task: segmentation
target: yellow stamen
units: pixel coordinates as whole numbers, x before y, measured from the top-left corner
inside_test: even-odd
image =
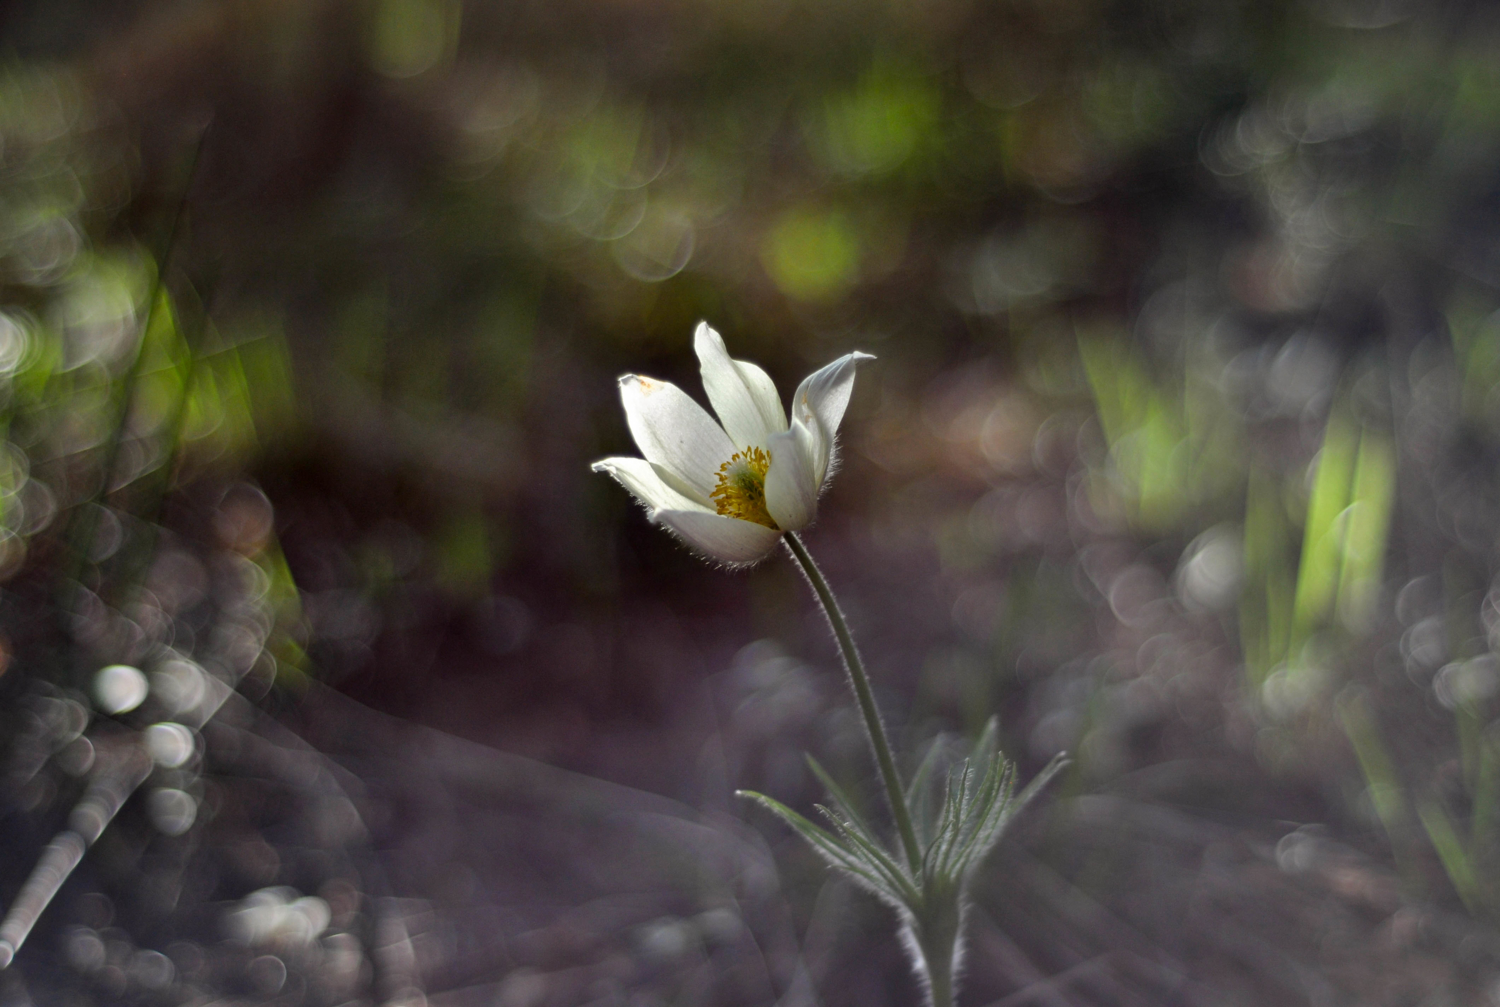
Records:
[[[756,523],[779,531],[778,526],[768,513],[765,503],[764,480],[771,461],[767,452],[760,448],[749,448],[741,452],[737,452],[719,468],[717,485],[710,495],[719,514]]]

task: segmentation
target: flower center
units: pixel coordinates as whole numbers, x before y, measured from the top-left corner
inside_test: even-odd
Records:
[[[749,448],[735,454],[719,468],[716,487],[710,495],[715,504],[717,513],[780,530],[766,509],[764,483],[770,460],[766,451],[760,448]]]

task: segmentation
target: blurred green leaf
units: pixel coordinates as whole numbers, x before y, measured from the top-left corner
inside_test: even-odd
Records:
[[[910,159],[919,148],[933,141],[941,104],[941,94],[928,78],[913,71],[900,68],[888,60],[877,60],[861,77],[855,88],[824,97],[816,110],[805,117],[805,130],[812,148],[819,160],[836,172],[850,176],[888,174]]]
[[[1298,570],[1294,600],[1294,650],[1315,626],[1331,612],[1337,594],[1340,570],[1345,550],[1345,524],[1341,519],[1350,503],[1351,481],[1358,449],[1359,430],[1345,410],[1337,406],[1327,420],[1321,449],[1317,456],[1305,522],[1302,552]]]
[[[377,71],[390,77],[403,78],[417,76],[451,60],[457,46],[463,9],[460,0],[375,0],[370,41],[370,61]]]
[[[1429,799],[1418,802],[1418,815],[1448,877],[1466,907],[1473,913],[1481,907],[1478,882],[1470,858],[1446,811],[1434,800]]]
[[[1367,785],[1367,794],[1399,857],[1404,840],[1408,814],[1404,789],[1383,742],[1366,698],[1357,694],[1344,696],[1336,707],[1339,720],[1352,745]]]
[[[1372,627],[1380,595],[1389,528],[1395,500],[1396,478],[1395,450],[1390,438],[1367,427],[1362,431],[1352,480],[1351,499],[1343,517],[1343,542],[1337,602],[1339,618],[1351,630],[1362,633]]]
[[[439,583],[455,593],[468,596],[482,593],[487,589],[494,570],[495,558],[489,521],[483,511],[476,507],[452,515],[436,535],[434,546],[438,565],[437,576]]]
[[[798,300],[814,302],[834,300],[848,292],[857,279],[861,257],[859,240],[848,217],[843,212],[808,206],[788,210],[777,219],[767,234],[762,247],[762,260],[769,274],[784,293]]]

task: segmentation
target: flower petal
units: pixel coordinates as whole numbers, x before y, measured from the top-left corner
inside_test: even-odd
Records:
[[[812,522],[816,514],[819,485],[815,469],[817,444],[815,436],[806,424],[796,421],[787,432],[772,435],[770,439],[771,462],[765,478],[765,502],[767,510],[781,529],[788,531],[799,530]]]
[[[706,504],[696,500],[671,486],[662,476],[659,468],[643,458],[611,457],[593,463],[591,470],[609,475],[617,481],[645,506],[653,517],[660,510],[689,510],[706,508]]]
[[[708,558],[728,564],[745,564],[757,562],[774,550],[782,533],[759,524],[700,510],[664,510],[656,513],[653,518],[674,533],[693,549]]]
[[[706,393],[725,430],[738,448],[753,447],[766,448],[770,435],[787,430],[786,414],[773,382],[763,369],[750,362],[731,360],[720,334],[703,321],[695,330],[694,345],[700,360],[701,373]]]
[[[714,504],[710,496],[704,494],[699,487],[685,480],[664,466],[656,463],[649,463],[654,472],[668,488],[682,495],[699,507],[709,510],[715,510]]]
[[[620,391],[630,431],[645,459],[666,470],[666,475],[679,479],[679,493],[691,489],[706,502],[716,484],[718,468],[733,455],[735,448],[729,437],[702,407],[673,384],[634,375],[625,375],[620,380]]]
[[[872,355],[857,351],[839,358],[805,378],[799,386],[793,398],[792,420],[804,422],[814,439],[812,455],[817,485],[821,487],[832,463],[835,451],[835,437],[851,395],[857,364],[861,361],[875,359]]]

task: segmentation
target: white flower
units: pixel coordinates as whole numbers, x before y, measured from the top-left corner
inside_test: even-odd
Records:
[[[875,358],[860,352],[849,353],[803,379],[794,396],[790,424],[772,380],[758,365],[731,359],[718,332],[701,322],[693,337],[705,389],[720,422],[673,384],[634,375],[623,375],[619,385],[629,428],[644,458],[614,457],[595,462],[592,470],[610,474],[647,507],[650,517],[707,557],[728,564],[754,563],[773,551],[783,532],[800,530],[814,519],[819,496],[834,464],[835,436],[850,398],[858,362]]]

